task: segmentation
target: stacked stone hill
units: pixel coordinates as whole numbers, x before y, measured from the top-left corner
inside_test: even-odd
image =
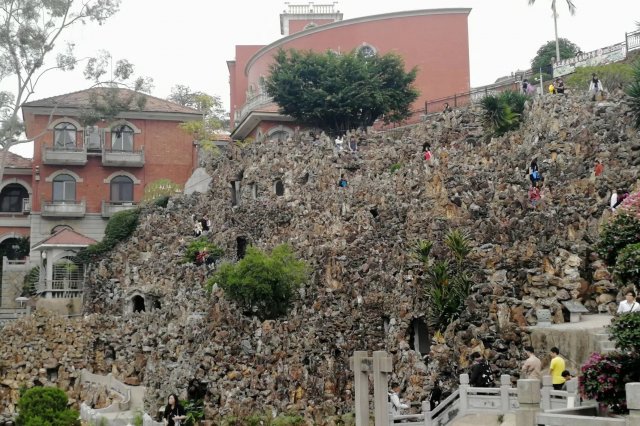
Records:
[[[394,378],[407,386],[406,397],[414,402],[425,398],[436,378],[450,386],[473,350],[484,350],[500,373],[516,374],[521,345],[529,341],[524,326],[535,323],[536,308],[550,308],[555,322],[564,322],[560,301],[580,298],[593,311],[611,308],[618,294],[605,267],[591,251],[601,225],[607,218],[610,189],[632,189],[640,166],[640,140],[623,99],[615,98],[596,104],[579,98],[545,97],[528,106],[522,128],[497,139],[484,140],[480,111],[472,108],[433,118],[414,128],[375,135],[359,144],[359,153],[335,152],[331,142],[313,143],[253,144],[243,148],[235,147],[206,165],[213,179],[209,192],[172,200],[167,208],[145,207],[136,233],[92,269],[85,318],[64,320],[43,313],[5,327],[0,344],[2,409],[12,412],[20,385],[55,383],[78,399],[80,391],[75,379],[82,367],[103,375],[110,372],[126,383],[147,386],[147,411],[154,412],[171,392],[206,398],[208,417],[262,411],[301,411],[311,421],[351,411],[353,392],[348,360],[354,350],[388,350],[394,357]],[[192,215],[210,217],[213,231],[206,237],[225,249],[225,259],[235,261],[241,239],[264,250],[287,242],[314,272],[286,318],[264,322],[246,316],[215,287],[210,295],[203,288],[211,269],[182,262],[185,247],[192,241]],[[479,271],[464,314],[432,345],[429,357],[412,350],[411,323],[426,314],[421,277],[422,267],[410,253],[418,240],[436,241],[435,255],[441,255],[443,234],[453,227],[469,233],[475,247],[470,257]],[[527,165],[536,156],[548,190],[544,209],[531,210],[527,200]],[[145,297],[147,312],[128,313],[134,295]],[[426,168],[421,153],[423,143],[429,142],[435,159]],[[597,158],[605,163],[605,173],[595,179],[592,169]],[[237,206],[232,205],[231,182],[240,182]],[[349,180],[348,189],[336,187],[341,173]],[[275,195],[275,181],[284,183],[284,196]]]

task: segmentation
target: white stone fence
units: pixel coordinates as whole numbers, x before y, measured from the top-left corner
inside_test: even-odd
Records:
[[[422,410],[421,414],[401,415],[390,415],[391,424],[395,425],[416,426],[443,426],[449,423],[454,419],[468,414],[483,413],[504,414],[515,411],[519,408],[518,399],[518,389],[511,387],[511,380],[509,375],[501,375],[499,387],[494,388],[474,387],[469,386],[469,378],[468,374],[461,374],[460,379],[460,387],[448,397],[442,401],[431,412],[428,400],[422,404]],[[577,389],[577,378],[567,383],[567,391],[558,391],[553,389],[550,376],[544,376],[543,381],[543,386],[539,393],[543,409],[556,409],[574,407],[579,404]]]

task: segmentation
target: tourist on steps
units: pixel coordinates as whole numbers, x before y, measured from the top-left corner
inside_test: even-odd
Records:
[[[636,300],[636,293],[632,290],[630,290],[625,293],[625,300],[621,301],[618,308],[617,312],[618,314],[634,312],[640,312],[640,305]]]
[[[493,387],[495,383],[494,382],[492,369],[487,360],[483,358],[479,352],[474,352],[471,356],[473,362],[471,368],[469,382],[470,386],[475,387]]]
[[[391,392],[389,392],[389,399],[392,405],[393,414],[397,415],[401,409],[408,409],[410,405],[401,402],[399,397],[400,389],[400,385],[394,381],[391,385]]]
[[[180,426],[182,420],[186,420],[185,410],[180,404],[176,395],[171,393],[168,398],[168,403],[165,408],[163,417],[165,425],[170,426]]]
[[[564,359],[559,356],[560,354],[559,350],[556,346],[550,349],[551,361],[549,368],[549,372],[552,378],[552,382],[554,390],[561,390],[565,380],[562,376],[562,372],[565,371],[565,363]]]
[[[535,355],[534,350],[532,346],[526,346],[524,349],[528,357],[524,363],[522,367],[522,378],[527,379],[536,379],[542,381],[541,366],[541,362],[539,358]]]

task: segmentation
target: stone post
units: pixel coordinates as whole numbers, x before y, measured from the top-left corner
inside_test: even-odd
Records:
[[[422,402],[422,413],[424,417],[424,421],[423,426],[431,426],[433,425],[432,420],[432,415],[430,405],[430,401],[426,401]]]
[[[553,389],[551,376],[545,375],[542,379],[542,388],[540,392],[541,394],[541,402],[540,406],[543,411],[551,409],[551,398],[550,393]]]
[[[375,426],[389,426],[389,409],[388,402],[389,398],[388,393],[388,374],[392,372],[392,358],[384,351],[375,351],[373,354],[374,390],[374,404]]]
[[[567,391],[567,408],[573,408],[577,406],[578,398],[578,378],[573,378],[566,383]]]
[[[510,375],[500,375],[500,391],[501,413],[505,414],[509,412],[510,406],[509,390],[511,389],[511,380]]]
[[[368,426],[369,422],[369,403],[368,399],[369,393],[369,383],[368,376],[370,364],[367,351],[355,351],[352,360],[352,368],[354,375],[355,401],[355,426]]]
[[[640,426],[640,383],[628,383],[625,385],[626,397],[627,405],[629,410],[629,414],[627,426]]]
[[[540,410],[540,401],[541,399],[540,384],[539,380],[535,379],[521,379],[517,381],[518,399],[519,407],[516,412],[516,426],[536,426],[536,415]]]
[[[460,418],[467,414],[466,413],[468,409],[468,398],[469,378],[469,374],[461,374],[460,377],[459,395],[460,401]]]

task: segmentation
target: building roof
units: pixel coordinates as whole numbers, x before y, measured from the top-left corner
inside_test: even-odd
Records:
[[[8,151],[6,160],[5,167],[9,169],[14,169],[19,168],[30,169],[32,166],[32,160]]]
[[[45,239],[39,242],[32,247],[33,250],[51,247],[86,247],[97,242],[96,240],[85,236],[69,228],[63,228]]]
[[[112,89],[110,88],[97,87],[33,101],[25,103],[23,107],[38,107],[51,108],[55,107],[62,108],[73,108],[82,109],[91,107],[91,94],[100,94]],[[155,112],[192,114],[202,116],[201,112],[195,109],[180,105],[170,101],[145,94],[147,100],[145,106],[138,111],[145,112]],[[117,88],[119,96],[123,98],[135,92],[124,88]]]

